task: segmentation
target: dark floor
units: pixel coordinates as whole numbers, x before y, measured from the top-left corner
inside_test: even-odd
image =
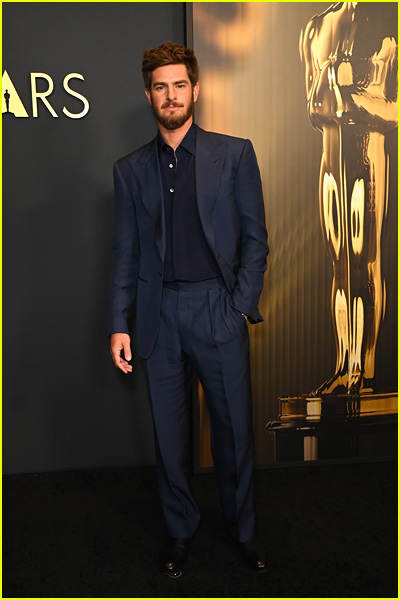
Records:
[[[257,471],[255,475],[259,534],[267,543],[270,555],[270,571],[263,575],[253,575],[246,570],[223,527],[214,475],[210,473],[194,475],[193,486],[203,513],[202,526],[193,543],[191,555],[181,578],[174,581],[158,572],[156,557],[164,532],[153,468],[105,470],[5,476],[3,484],[3,597],[125,598],[140,597],[266,597],[397,598],[397,465],[394,461],[371,463],[278,468]]]

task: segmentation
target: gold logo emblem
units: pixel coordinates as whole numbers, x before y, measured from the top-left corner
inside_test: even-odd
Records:
[[[52,78],[46,73],[35,72],[30,74],[31,83],[32,115],[34,118],[38,118],[38,101],[41,101],[46,108],[55,119],[59,116],[51,104],[48,98],[52,93],[54,89],[54,83]],[[8,117],[30,117],[11,79],[6,70],[4,70],[2,78],[2,114]],[[81,101],[83,105],[82,111],[75,113],[71,112],[64,106],[61,111],[69,118],[76,119],[83,118],[88,112],[90,107],[87,98],[70,87],[70,81],[73,79],[79,79],[84,81],[84,77],[78,73],[70,73],[63,79],[63,88],[69,95],[74,97]],[[39,92],[37,88],[37,79],[44,79],[47,83],[47,90]]]

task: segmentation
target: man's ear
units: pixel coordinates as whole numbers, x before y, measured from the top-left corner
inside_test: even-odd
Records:
[[[195,82],[197,83],[193,86],[193,101],[196,102],[199,94],[199,90],[200,86],[199,87],[199,82]]]
[[[150,92],[149,90],[145,88],[145,93],[149,103],[151,106],[151,97]]]

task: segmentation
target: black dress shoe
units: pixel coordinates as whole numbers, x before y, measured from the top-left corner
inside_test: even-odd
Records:
[[[268,562],[266,549],[256,535],[254,536],[245,542],[240,544],[242,557],[244,564],[254,573],[263,573],[267,571],[267,566]]]
[[[187,557],[190,545],[191,539],[179,538],[174,538],[170,537],[161,552],[161,557],[160,568],[163,573],[168,575],[173,578],[177,578],[182,574],[180,568]]]

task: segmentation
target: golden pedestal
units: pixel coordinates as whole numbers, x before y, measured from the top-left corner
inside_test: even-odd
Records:
[[[387,458],[397,456],[397,428],[398,392],[368,394],[357,396],[322,395],[315,397],[304,395],[279,398],[279,420],[268,423],[265,429],[275,435],[275,455],[276,462],[347,459]]]

